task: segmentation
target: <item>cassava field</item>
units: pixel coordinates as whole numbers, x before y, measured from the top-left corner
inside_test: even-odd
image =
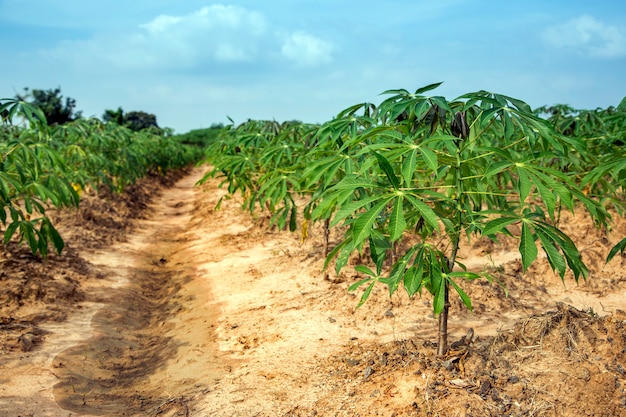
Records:
[[[227,128],[204,150],[153,131],[135,135],[94,121],[78,121],[67,127],[47,127],[25,103],[11,102],[0,107],[30,120],[30,128],[7,126],[2,142],[3,162],[0,178],[4,247],[0,257],[0,416],[626,416],[626,273],[624,203],[626,106],[585,112],[559,106],[533,112],[520,100],[484,92],[470,93],[452,101],[423,94],[438,87],[433,84],[414,93],[394,89],[383,103],[354,105],[323,125],[251,121]]]

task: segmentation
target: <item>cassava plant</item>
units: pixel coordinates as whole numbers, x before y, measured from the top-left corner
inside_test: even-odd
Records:
[[[311,149],[315,147],[314,134],[317,130],[317,126],[294,121],[279,123],[275,121],[256,121],[250,120],[242,124],[223,130],[210,149],[208,159],[213,167],[200,182],[206,181],[209,177],[220,177],[224,179],[220,185],[227,184],[229,196],[239,191],[244,199],[243,208],[252,213],[259,209],[270,214],[270,224],[282,229],[296,230],[297,226],[298,206],[296,197],[307,192],[302,190],[301,173],[307,166],[310,161]],[[307,227],[303,223],[303,236]]]
[[[473,303],[462,287],[462,282],[481,278],[492,279],[486,272],[469,271],[459,259],[460,240],[486,236],[495,240],[500,234],[518,237],[523,270],[527,269],[538,257],[538,247],[542,249],[551,267],[564,279],[568,269],[576,280],[587,277],[588,271],[574,242],[558,226],[559,211],[564,208],[573,212],[579,206],[586,208],[598,225],[606,225],[608,214],[599,203],[587,197],[579,184],[572,180],[570,155],[585,153],[585,141],[558,133],[551,124],[535,115],[525,102],[506,96],[482,91],[465,94],[451,102],[440,96],[428,96],[423,94],[441,85],[437,83],[419,89],[414,93],[404,90],[391,90],[384,93],[390,95],[371,113],[375,120],[355,128],[348,137],[344,137],[336,155],[337,161],[348,158],[360,162],[319,194],[312,215],[314,220],[331,219],[331,226],[342,224],[347,229],[343,239],[331,253],[328,260],[335,259],[337,272],[345,266],[350,255],[356,251],[369,254],[372,263],[355,267],[365,277],[351,286],[351,291],[366,285],[359,306],[367,300],[374,285],[379,282],[388,285],[390,296],[402,285],[411,297],[425,290],[433,296],[433,312],[439,317],[438,354],[444,355],[448,348],[448,313],[452,294],[459,297],[470,311]],[[342,127],[338,119],[328,123]],[[350,113],[344,122],[354,118]]]
[[[57,207],[78,205],[79,197],[63,173],[68,170],[59,154],[49,146],[48,128],[45,117],[39,109],[22,101],[4,98],[0,107],[0,112],[5,114],[4,123],[9,124],[15,119],[22,118],[29,128],[20,128],[9,141],[0,142],[0,153],[3,157],[0,161],[0,223],[4,229],[2,242],[6,245],[13,238],[17,238],[20,243],[25,241],[29,246],[33,255],[39,254],[45,258],[48,253],[48,244],[52,244],[59,254],[62,250],[65,244],[45,212],[50,205]]]

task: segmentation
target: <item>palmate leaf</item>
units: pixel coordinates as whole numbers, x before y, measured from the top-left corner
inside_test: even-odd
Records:
[[[536,179],[535,183],[542,181],[557,194],[566,207],[572,211],[574,210],[574,205],[572,195],[565,184],[569,184],[569,179],[565,177],[561,174],[547,168],[529,167],[529,173]],[[549,175],[543,172],[543,170],[548,170]]]
[[[356,308],[359,308],[366,302],[370,295],[375,284],[380,280],[380,276],[375,273],[369,268],[363,265],[359,265],[355,267],[356,271],[364,274],[368,276],[367,278],[358,281],[349,286],[348,291],[351,293],[363,285],[370,283],[362,295],[360,300]]]
[[[311,214],[311,218],[314,220],[330,218],[337,206],[341,206],[353,196],[355,190],[345,189],[339,192],[336,192],[331,195],[326,195],[322,201],[312,200],[310,204],[311,205],[315,202],[314,208]]]
[[[578,281],[579,277],[581,276],[586,279],[589,272],[581,257],[580,253],[571,238],[554,226],[542,221],[534,221],[534,228],[543,232],[553,243],[559,247],[563,254],[570,269],[574,275],[575,280]]]

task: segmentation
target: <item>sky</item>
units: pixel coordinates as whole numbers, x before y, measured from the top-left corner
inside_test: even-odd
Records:
[[[626,3],[622,0],[554,0],[494,1],[472,0],[388,0],[375,2],[347,0],[225,0],[221,2],[194,0],[0,0],[0,98],[13,97],[25,89],[61,89],[62,96],[76,99],[76,108],[86,117],[102,117],[105,110],[122,107],[124,111],[144,111],[155,114],[161,127],[169,127],[180,133],[234,120],[236,124],[252,119],[324,123],[349,106],[364,102],[381,103],[386,90],[402,88],[411,91],[438,81],[444,84],[427,94],[443,96],[450,100],[469,92],[483,90],[508,95],[525,101],[533,107],[565,103],[581,110],[617,106],[626,94]]]

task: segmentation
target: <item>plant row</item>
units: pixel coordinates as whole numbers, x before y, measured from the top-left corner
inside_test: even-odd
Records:
[[[0,150],[2,157],[0,164],[0,221],[3,227],[3,241],[5,245],[13,239],[27,243],[33,254],[47,255],[49,243],[60,253],[64,246],[63,240],[47,216],[45,211],[50,207],[78,206],[82,190],[89,188],[97,190],[105,187],[119,193],[126,187],[149,173],[163,173],[198,161],[203,156],[203,150],[193,146],[182,145],[173,138],[147,130],[135,132],[113,123],[103,123],[97,119],[81,119],[62,125],[48,126],[41,110],[25,102],[11,99],[3,99],[0,105],[0,113],[3,117],[3,124],[0,128]]]
[[[230,193],[241,192],[246,210],[268,211],[274,225],[294,231],[300,223],[304,234],[310,222],[322,221],[326,228],[341,227],[343,238],[328,254],[327,263],[332,259],[339,271],[355,251],[369,255],[370,262],[356,267],[363,278],[351,287],[351,291],[365,284],[361,304],[367,299],[375,283],[387,284],[391,295],[401,286],[412,296],[425,290],[433,296],[433,308],[440,321],[439,353],[447,350],[447,315],[451,291],[471,310],[472,303],[460,282],[492,277],[486,273],[468,271],[458,258],[460,241],[484,235],[495,240],[499,234],[518,237],[523,269],[527,269],[542,249],[552,268],[563,278],[569,269],[576,280],[589,274],[574,242],[559,227],[560,211],[586,209],[599,227],[610,228],[609,205],[623,213],[626,160],[623,145],[626,115],[625,102],[607,111],[552,113],[550,118],[539,117],[544,109],[533,111],[525,102],[508,96],[481,91],[465,94],[453,100],[429,93],[440,85],[434,83],[412,93],[406,90],[388,90],[380,104],[360,103],[341,111],[335,118],[321,125],[250,120],[238,126],[228,126],[211,148],[209,160],[214,169],[206,176],[219,176]],[[626,246],[626,238],[612,249],[609,259]]]

